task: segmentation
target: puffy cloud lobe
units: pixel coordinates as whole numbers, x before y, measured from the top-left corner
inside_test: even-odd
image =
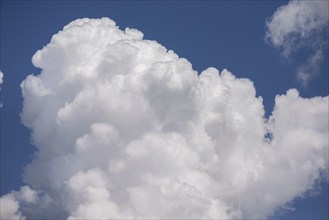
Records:
[[[328,97],[307,99],[300,98],[296,90],[289,90],[286,95],[278,96],[271,118],[267,121],[264,117],[264,109],[261,97],[257,97],[253,83],[247,79],[238,79],[225,69],[220,73],[214,68],[209,68],[198,75],[187,60],[179,57],[172,51],[168,51],[155,41],[144,40],[141,32],[128,28],[122,31],[108,18],[96,19],[79,19],[72,22],[52,38],[51,42],[33,56],[33,64],[42,69],[41,75],[29,75],[21,84],[24,99],[22,117],[24,124],[31,129],[33,141],[37,148],[34,160],[25,168],[24,180],[37,191],[47,193],[39,196],[33,207],[42,206],[34,213],[22,202],[19,210],[15,205],[14,213],[20,212],[27,217],[56,217],[72,219],[91,218],[103,219],[116,218],[204,218],[223,219],[266,218],[279,208],[312,188],[314,184],[328,168],[328,158],[324,152],[328,147]],[[25,197],[34,202],[33,193],[27,193]],[[270,132],[272,139],[264,138]]]
[[[3,82],[3,74],[0,69],[0,86]]]
[[[0,199],[1,210],[0,214],[0,218],[3,219],[25,219],[25,217],[23,217],[21,213],[18,209],[19,209],[19,204],[11,194],[7,194],[9,195],[2,196]]]
[[[307,49],[311,51],[311,55],[305,60],[305,64],[297,68],[297,78],[303,85],[307,85],[311,78],[318,74],[319,69],[318,68],[319,63],[323,60],[323,54],[328,48],[328,44],[327,40],[328,34],[328,21],[329,23],[328,1],[302,1],[292,0],[288,4],[278,8],[271,18],[267,20],[266,24],[267,26],[266,39],[273,44],[273,45],[281,50],[284,56],[288,57],[293,53],[301,49]]]
[[[38,193],[27,186],[22,186],[24,187],[21,187],[20,191],[14,191],[5,195],[0,198],[0,219],[17,219],[24,220],[27,218],[21,214],[20,205],[26,206],[23,208],[23,210],[28,213],[30,208],[29,206],[30,206],[36,203],[40,200]]]

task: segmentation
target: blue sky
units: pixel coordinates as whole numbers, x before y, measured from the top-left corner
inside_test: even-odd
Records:
[[[287,4],[288,1],[162,1],[67,1],[1,1],[1,45],[0,68],[4,75],[4,83],[1,90],[1,99],[3,106],[0,111],[1,115],[1,195],[17,189],[23,184],[21,175],[24,166],[30,162],[35,149],[30,140],[30,131],[20,123],[20,113],[22,109],[22,99],[20,84],[27,75],[33,73],[38,74],[39,70],[32,65],[31,58],[35,52],[47,44],[53,35],[74,19],[85,17],[94,18],[108,17],[114,20],[120,28],[131,27],[143,31],[145,39],[155,40],[191,62],[195,70],[200,72],[209,67],[213,66],[220,70],[226,68],[240,78],[250,78],[254,83],[258,97],[262,95],[267,117],[272,112],[276,94],[283,94],[290,88],[298,88],[301,97],[328,96],[328,50],[325,51],[324,60],[321,64],[318,76],[314,77],[306,87],[298,82],[295,74],[297,66],[304,62],[307,51],[301,51],[288,58],[284,58],[278,49],[265,42],[266,19],[272,16],[279,6]],[[294,205],[295,211],[276,215],[274,219],[328,219],[328,183],[321,183],[322,191],[314,197],[296,201]]]

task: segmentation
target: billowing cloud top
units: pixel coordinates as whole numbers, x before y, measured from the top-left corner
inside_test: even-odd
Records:
[[[257,97],[253,83],[247,79],[238,79],[225,69],[220,74],[216,68],[209,68],[198,75],[189,62],[154,41],[143,40],[143,34],[135,29],[120,30],[113,21],[107,18],[97,19],[79,19],[72,22],[52,38],[49,44],[33,56],[33,64],[42,70],[41,74],[28,76],[21,84],[24,100],[22,122],[32,130],[32,138],[37,150],[33,161],[25,168],[24,181],[31,186],[1,197],[1,205],[11,210],[0,214],[7,217],[30,218],[37,217],[80,219],[143,218],[179,219],[202,218],[230,219],[249,218],[267,218],[277,209],[312,188],[314,184],[328,168],[327,150],[328,146],[328,97],[304,99],[293,89],[276,98],[275,108],[270,119],[265,120],[262,98]]]

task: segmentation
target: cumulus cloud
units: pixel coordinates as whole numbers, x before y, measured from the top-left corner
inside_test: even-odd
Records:
[[[97,19],[78,19],[65,26],[63,30],[53,36],[49,44],[33,56],[33,64],[41,69],[41,74],[28,76],[21,84],[24,101],[21,117],[24,124],[31,129],[32,139],[37,149],[32,162],[24,170],[24,181],[34,189],[23,196],[27,202],[21,202],[21,193],[11,193],[1,198],[12,202],[12,212],[17,216],[52,218],[83,219],[93,218],[102,219],[154,218],[169,219],[230,219],[267,218],[281,207],[312,189],[314,185],[328,170],[328,97],[302,98],[295,89],[276,97],[274,110],[269,120],[265,120],[262,98],[256,96],[254,85],[250,80],[237,78],[227,70],[220,72],[214,68],[208,68],[199,75],[188,61],[154,41],[144,40],[141,31],[127,28],[123,31],[116,26],[115,22],[107,18]]]
[[[307,85],[307,84],[311,78],[318,74],[318,69],[317,67],[323,59],[323,52],[328,50],[328,6],[329,8],[328,1],[302,1],[292,0],[286,5],[282,6],[276,10],[272,17],[267,20],[266,25],[267,25],[266,40],[271,43],[276,47],[280,49],[285,57],[288,57],[302,49],[310,51],[309,57],[305,60],[305,64],[297,68],[297,78],[303,85]]]

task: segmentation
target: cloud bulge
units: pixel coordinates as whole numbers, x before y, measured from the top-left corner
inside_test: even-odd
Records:
[[[301,98],[295,89],[288,90],[286,94],[277,96],[272,116],[267,120],[264,116],[264,109],[261,97],[257,97],[254,85],[250,80],[237,78],[227,70],[220,72],[214,68],[208,68],[200,74],[193,70],[191,63],[155,41],[145,40],[142,33],[135,29],[120,30],[110,18],[95,19],[84,18],[73,21],[52,37],[51,42],[44,48],[36,52],[32,59],[33,64],[42,70],[38,75],[31,74],[21,84],[23,99],[22,123],[30,129],[33,142],[37,150],[31,163],[24,170],[24,180],[27,186],[1,197],[1,218],[29,219],[33,218],[102,219],[160,218],[237,219],[269,217],[278,209],[313,188],[318,179],[324,178],[328,167],[328,97]]]
[[[3,74],[0,69],[0,86],[3,82]]]

